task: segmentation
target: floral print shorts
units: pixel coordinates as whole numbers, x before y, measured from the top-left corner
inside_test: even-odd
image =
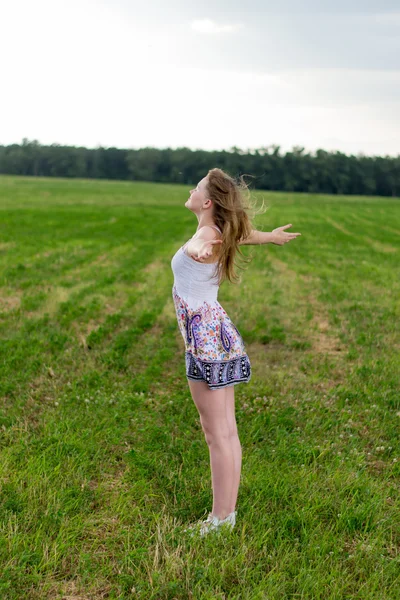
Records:
[[[178,294],[175,286],[173,286],[173,298],[179,326],[185,345],[186,375],[188,379],[205,381],[212,390],[228,387],[243,382],[249,382],[251,378],[251,367],[241,335],[221,305],[218,301],[208,301],[198,302],[196,307],[192,307]]]

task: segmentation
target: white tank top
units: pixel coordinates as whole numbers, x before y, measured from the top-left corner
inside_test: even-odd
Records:
[[[174,276],[174,287],[179,296],[183,298],[190,304],[197,304],[203,301],[216,301],[218,297],[219,284],[218,283],[218,278],[216,274],[216,263],[201,263],[196,261],[187,255],[183,250],[190,240],[179,249],[173,257],[171,261],[171,266]],[[220,229],[216,226],[212,226],[221,233]]]

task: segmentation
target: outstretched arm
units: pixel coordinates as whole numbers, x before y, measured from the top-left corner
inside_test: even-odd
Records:
[[[239,245],[257,245],[269,243],[273,243],[277,245],[282,245],[302,234],[298,233],[285,232],[284,230],[292,226],[292,224],[287,224],[289,225],[282,226],[275,229],[271,232],[264,232],[256,230],[252,230],[250,236],[243,240],[239,241]]]
[[[243,240],[238,241],[239,245],[256,245],[270,243],[273,241],[273,236],[272,232],[265,232],[256,230],[252,230],[250,236]]]

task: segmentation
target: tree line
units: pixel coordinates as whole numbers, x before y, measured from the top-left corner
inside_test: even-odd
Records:
[[[245,151],[237,147],[219,151],[193,150],[185,147],[174,149],[161,149],[150,147],[138,149],[126,149],[98,147],[93,149],[55,144],[42,145],[36,140],[24,138],[22,144],[0,145],[0,173],[13,175],[146,181],[192,185],[204,177],[210,168],[219,167],[235,177],[250,175],[250,185],[257,189],[314,193],[372,195],[398,197],[400,190],[400,153],[397,157],[384,156],[347,155],[339,151],[327,151],[319,149],[312,153],[305,152],[303,147],[296,146],[283,154],[278,144]]]

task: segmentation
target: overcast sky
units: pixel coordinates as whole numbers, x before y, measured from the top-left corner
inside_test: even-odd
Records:
[[[318,148],[371,155],[400,155],[400,0],[278,0],[195,0],[5,0],[0,7],[0,48],[2,59],[2,92],[0,96],[0,144],[21,143],[23,136],[47,144],[54,143],[74,145],[137,148],[146,146],[226,149],[237,146],[245,150],[277,144],[285,151],[299,145],[312,152]]]

